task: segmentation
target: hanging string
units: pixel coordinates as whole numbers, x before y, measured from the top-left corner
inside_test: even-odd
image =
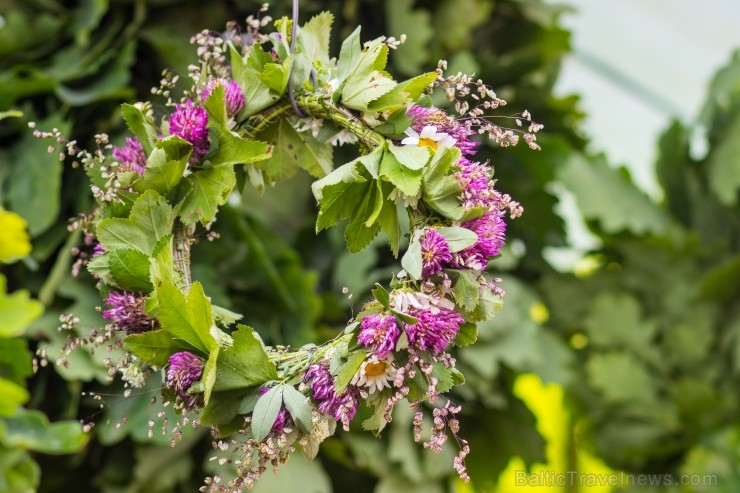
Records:
[[[291,66],[289,74],[288,87],[288,96],[294,113],[300,118],[305,118],[305,116],[298,107],[293,90],[293,69],[294,61],[293,57],[295,53],[295,47],[297,32],[299,13],[299,0],[293,0],[292,23],[290,49],[291,59]]]

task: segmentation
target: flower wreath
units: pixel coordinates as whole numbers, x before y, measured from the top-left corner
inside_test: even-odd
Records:
[[[167,114],[157,119],[151,103],[123,104],[122,116],[133,135],[116,148],[101,134],[96,152],[81,151],[70,141],[66,148],[87,170],[98,206],[94,212],[77,220],[94,249],[87,263],[106,302],[102,314],[109,323],[103,339],[124,346],[127,356],[111,365],[122,373],[127,386],[138,387],[163,370],[163,397],[183,415],[211,428],[220,448],[232,447],[241,464],[228,490],[251,486],[269,466],[283,463],[298,445],[310,459],[317,455],[319,443],[332,434],[338,421],[347,430],[362,402],[374,412],[361,427],[378,434],[391,419],[394,406],[405,399],[414,412],[414,439],[421,441],[425,401],[433,411],[432,434],[423,446],[439,452],[450,431],[460,446],[453,465],[463,479],[468,479],[464,461],[470,447],[458,434],[457,407],[442,395],[465,380],[447,349],[475,343],[477,322],[492,318],[502,305],[503,291],[484,270],[505,243],[505,216],[518,217],[523,208],[495,189],[491,165],[473,160],[479,143],[472,138],[480,133],[502,146],[515,145],[521,135],[531,148],[538,149],[534,134],[540,129],[526,111],[516,118],[517,130],[496,126],[484,113],[506,104],[487,85],[464,74],[445,77],[443,61],[435,71],[398,83],[384,70],[389,51],[403,41],[383,37],[361,44],[359,26],[343,43],[337,61],[328,57],[332,14],[322,12],[300,28],[286,17],[275,22],[275,32],[261,33],[272,20],[266,16],[248,18],[245,32],[230,24],[224,33],[201,32],[192,39],[198,47],[199,63],[190,67],[192,83],[179,102],[171,100],[177,77],[167,72],[155,93],[166,99]],[[211,226],[235,185],[237,164],[258,189],[285,178],[302,168],[318,179],[311,187],[319,206],[317,232],[346,219],[345,237],[350,252],[360,251],[383,229],[396,257],[402,240],[398,203],[409,216],[408,247],[388,289],[376,284],[371,299],[337,337],[323,344],[295,348],[266,346],[253,328],[234,324],[241,316],[212,304],[200,283],[191,279],[188,256],[198,228]],[[332,145],[357,142],[361,157],[332,170]],[[440,88],[455,108],[456,117],[431,104],[433,91]],[[209,478],[205,489],[224,490],[218,479]],[[37,136],[59,138],[57,132]]]

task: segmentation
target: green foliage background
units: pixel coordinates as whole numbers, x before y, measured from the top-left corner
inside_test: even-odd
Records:
[[[656,171],[666,196],[658,203],[639,192],[625,171],[608,166],[607,157],[585,154],[576,97],[558,98],[551,95],[561,59],[569,51],[569,33],[557,24],[561,10],[536,0],[301,1],[302,20],[322,10],[333,11],[342,38],[362,23],[364,37],[407,34],[408,42],[391,55],[392,71],[406,77],[435,67],[437,59],[448,59],[450,71],[474,72],[510,102],[511,113],[527,108],[545,128],[539,139],[543,150],[483,148],[479,157],[493,161],[501,189],[525,205],[525,216],[509,227],[510,250],[491,267],[503,276],[508,295],[503,313],[481,328],[479,342],[457,354],[468,383],[452,393],[464,408],[462,428],[473,449],[468,464],[477,491],[493,491],[500,473],[515,454],[528,465],[545,460],[543,440],[526,405],[511,393],[516,376],[529,371],[564,386],[574,422],[569,449],[589,448],[614,469],[635,472],[719,474],[719,492],[740,490],[740,401],[740,311],[734,301],[740,291],[740,217],[738,206],[740,175],[740,58],[716,75],[700,122],[709,128],[710,151],[699,160],[688,154],[690,128],[674,122],[662,135]],[[119,104],[147,98],[165,66],[184,74],[195,53],[188,37],[202,29],[222,29],[227,20],[242,20],[259,9],[257,2],[174,0],[1,0],[0,59],[0,111],[19,109],[25,116],[0,120],[0,204],[27,219],[35,250],[24,262],[4,268],[11,291],[24,287],[45,305],[45,315],[31,325],[24,338],[32,350],[45,350],[53,363],[66,336],[56,330],[60,313],[75,313],[83,333],[103,324],[96,307],[101,304],[89,275],[70,276],[70,248],[81,243],[78,235],[67,233],[67,220],[93,205],[85,175],[59,163],[25,127],[30,120],[42,128],[56,127],[87,146],[95,133],[108,132],[119,143],[125,134]],[[368,295],[369,288],[397,268],[383,239],[357,254],[348,254],[340,230],[314,234],[315,209],[308,175],[300,174],[261,195],[240,182],[241,204],[226,206],[214,227],[221,239],[211,243],[204,238],[193,249],[193,274],[218,305],[241,312],[270,344],[299,344],[330,338]],[[174,449],[148,401],[159,391],[153,387],[125,400],[119,384],[108,385],[102,361],[109,353],[75,352],[69,367],[44,367],[28,381],[29,408],[43,411],[52,421],[94,418],[97,424],[87,448],[72,456],[34,456],[42,468],[38,491],[196,492],[204,476],[215,472],[209,436],[191,429]],[[257,492],[275,491],[440,492],[460,490],[451,467],[452,447],[437,457],[413,444],[409,417],[400,413],[380,441],[359,430],[328,439],[314,464],[295,456],[277,478],[264,479]],[[556,212],[555,182],[575,195],[582,217],[602,244],[590,257],[594,268],[578,275],[556,272],[542,257],[547,248],[567,245],[563,219]],[[105,406],[81,396],[83,390],[106,393]],[[288,1],[273,2],[272,17],[289,14]],[[531,307],[545,304],[550,319],[532,319]],[[345,285],[355,294],[351,301],[340,293]],[[147,439],[150,418],[155,420],[153,439]],[[336,53],[341,39],[335,34],[331,49]],[[10,470],[0,454],[1,475]],[[0,370],[13,363],[0,358]],[[123,415],[128,424],[115,426]]]

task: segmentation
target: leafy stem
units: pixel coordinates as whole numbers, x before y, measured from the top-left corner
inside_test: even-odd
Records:
[[[332,104],[329,96],[309,96],[297,99],[296,104],[299,109],[308,115],[316,118],[329,119],[358,137],[363,144],[372,149],[382,146],[386,139],[380,134],[371,129],[357,117],[345,108]],[[295,113],[290,101],[282,100],[269,108],[248,119],[245,124],[245,130],[252,138],[278,119]]]

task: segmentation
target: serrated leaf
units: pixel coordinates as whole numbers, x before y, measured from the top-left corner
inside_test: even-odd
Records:
[[[219,391],[250,387],[263,384],[278,377],[275,365],[270,361],[260,340],[255,336],[251,327],[239,325],[237,330],[232,334],[233,342],[232,347],[221,350],[219,357],[217,369],[217,377],[214,387],[214,391]]]
[[[213,168],[254,163],[270,158],[267,143],[257,140],[252,140],[244,138],[234,132],[224,128],[217,131],[215,134],[218,140],[218,148],[215,154],[208,157]]]
[[[386,178],[400,191],[405,195],[409,197],[413,197],[419,194],[422,181],[422,169],[413,170],[401,164],[392,152],[385,152],[380,163],[379,175]]]
[[[480,295],[480,284],[477,279],[477,273],[467,270],[454,271],[457,278],[453,288],[457,305],[467,311],[473,311],[478,304]]]
[[[328,65],[329,57],[329,45],[331,29],[333,21],[333,15],[329,12],[324,11],[318,14],[305,23],[298,35],[297,42],[301,52],[305,54],[311,61],[318,59],[324,66]]]
[[[285,386],[281,385],[276,385],[271,388],[263,395],[258,399],[252,414],[251,431],[254,438],[259,441],[263,440],[270,432],[272,427],[276,420],[282,406],[283,400],[283,391]]]
[[[236,176],[232,166],[228,165],[205,168],[193,173],[190,178],[192,189],[184,200],[180,213],[183,223],[190,225],[200,222],[205,225],[214,219],[219,206],[225,204],[232,190],[236,184]]]
[[[307,397],[296,389],[291,385],[283,385],[283,400],[287,409],[294,421],[303,432],[309,433],[312,429],[312,407]]]
[[[354,253],[359,251],[366,247],[377,235],[380,229],[380,225],[376,222],[369,226],[365,225],[372,215],[376,205],[377,188],[370,184],[362,191],[363,195],[362,200],[352,213],[344,234],[350,252]]]
[[[389,143],[388,149],[402,166],[411,170],[421,170],[429,161],[431,157],[430,151],[427,147],[409,146],[396,146]]]
[[[156,142],[156,146],[148,157],[147,164],[143,177],[134,183],[134,188],[137,192],[141,193],[147,190],[153,190],[162,195],[169,193],[182,180],[184,171],[192,151],[192,145],[177,136],[170,136]]]
[[[225,101],[225,89],[222,84],[218,83],[212,90],[203,104],[208,114],[208,127],[220,129],[226,127],[227,123],[227,113]]]
[[[341,46],[337,66],[337,76],[339,87],[341,88],[346,79],[355,71],[359,63],[362,51],[360,37],[361,28],[359,25],[344,41]],[[340,90],[335,93],[340,95]]]
[[[265,64],[265,66],[259,77],[261,82],[271,90],[274,93],[281,96],[285,91],[287,87],[290,72],[283,64],[271,63]]]
[[[401,260],[401,265],[411,277],[412,279],[416,280],[421,279],[423,268],[422,254],[420,240],[418,235],[415,235],[410,243],[408,248]]]
[[[131,334],[125,338],[124,343],[126,349],[139,358],[155,366],[162,367],[166,366],[171,355],[177,352],[190,350],[191,346],[183,343],[174,338],[172,332],[161,329],[151,331],[138,334]]]
[[[477,324],[468,322],[461,325],[457,335],[453,342],[454,346],[463,347],[473,344],[477,341],[478,335],[478,331]]]
[[[366,357],[366,352],[362,350],[357,350],[352,352],[347,356],[347,360],[339,366],[334,382],[334,389],[337,394],[342,394],[362,364]]]
[[[176,272],[174,268],[173,243],[173,235],[168,235],[161,238],[154,249],[150,261],[149,274],[150,278],[155,284],[159,281],[167,281],[177,284],[175,276]]]
[[[432,372],[434,376],[438,378],[438,382],[435,388],[438,392],[443,393],[448,392],[454,385],[454,383],[452,375],[451,370],[440,363],[434,363],[432,368]]]
[[[378,223],[387,236],[390,247],[394,257],[398,257],[401,235],[400,225],[398,217],[398,209],[395,203],[388,199],[393,189],[392,185],[379,179],[377,182],[379,196],[383,201],[382,208],[377,218]]]
[[[324,177],[332,171],[333,163],[333,147],[328,143],[321,143],[309,132],[298,132],[287,118],[282,118],[257,136],[274,146],[271,157],[258,164],[257,168],[262,170],[266,178],[272,181],[278,181],[290,177],[299,169],[303,169],[309,172],[314,177]]]
[[[420,75],[400,83],[387,93],[371,103],[367,108],[371,111],[386,111],[398,109],[408,102],[417,100],[424,91],[437,77],[436,72],[428,72]]]
[[[360,111],[367,111],[369,103],[377,99],[387,93],[398,84],[381,71],[385,65],[385,60],[387,56],[387,48],[379,38],[367,44],[368,45],[357,55],[353,49],[351,56],[357,56],[356,60],[352,59],[353,66],[346,72],[346,81],[343,77],[344,73],[341,69],[342,55],[340,51],[340,70],[339,77],[342,105]],[[359,44],[359,31],[356,43]]]
[[[157,140],[157,130],[140,109],[133,105],[124,102],[121,107],[121,115],[129,129],[137,138],[141,144],[144,151],[148,156],[151,153]]]
[[[163,329],[169,332],[175,337],[184,341],[204,354],[208,354],[214,340],[210,333],[210,329],[213,324],[212,320],[207,320],[207,315],[210,311],[210,303],[205,296],[201,285],[197,282],[193,283],[186,299],[182,292],[173,284],[169,282],[163,282],[156,288],[156,293],[159,309],[156,315]]]
[[[454,220],[460,220],[465,212],[460,205],[459,197],[463,189],[456,179],[450,175],[452,166],[457,163],[460,157],[460,151],[455,148],[444,148],[437,151],[424,171],[422,179],[422,200],[430,207],[444,216]]]
[[[166,235],[171,233],[174,219],[173,209],[165,199],[152,190],[147,190],[135,201],[128,219],[115,218],[105,219],[98,224],[96,237],[105,250],[112,251],[121,248],[129,248],[150,255],[159,239]]]
[[[119,249],[109,253],[109,266],[110,272],[117,286],[126,290],[133,291],[141,291],[148,292],[154,289],[150,280],[150,258],[145,254],[139,251],[131,249]]]
[[[442,227],[435,230],[444,237],[448,245],[450,252],[458,252],[473,245],[478,242],[478,237],[476,233],[468,229],[457,226],[450,227]]]

